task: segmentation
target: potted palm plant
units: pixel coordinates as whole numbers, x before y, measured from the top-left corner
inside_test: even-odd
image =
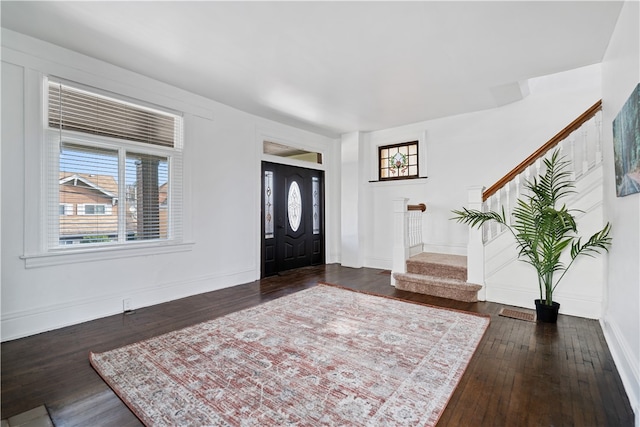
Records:
[[[577,226],[573,211],[559,202],[565,197],[575,192],[571,174],[567,169],[569,162],[560,156],[560,152],[557,148],[549,158],[544,160],[545,173],[525,182],[525,195],[518,199],[512,213],[512,220],[509,225],[504,208],[500,212],[463,209],[453,211],[454,215],[453,219],[474,227],[480,227],[487,222],[494,221],[505,226],[515,237],[520,259],[534,267],[537,273],[540,296],[536,303],[537,320],[555,323],[560,305],[553,300],[553,292],[575,260],[580,255],[593,256],[603,250],[607,252],[611,244],[609,223],[583,243],[581,238],[577,236]],[[570,260],[567,264],[560,259],[566,249],[570,249]]]

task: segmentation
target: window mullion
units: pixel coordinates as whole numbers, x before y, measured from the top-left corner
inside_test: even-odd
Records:
[[[118,151],[118,199],[117,203],[118,217],[118,243],[125,243],[127,238],[126,221],[126,149],[121,147]]]
[[[171,240],[174,236],[174,223],[176,219],[174,216],[175,215],[173,205],[173,196],[174,190],[173,185],[169,185],[167,195],[166,206],[168,218],[167,225],[167,238]],[[174,170],[174,165],[173,158],[169,155],[167,159],[169,174],[168,179],[170,184],[176,182],[175,178],[176,170]]]

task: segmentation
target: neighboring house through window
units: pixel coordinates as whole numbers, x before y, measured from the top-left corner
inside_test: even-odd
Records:
[[[49,250],[77,243],[104,244],[130,244],[137,241],[180,241],[182,226],[180,215],[182,154],[182,119],[179,115],[56,82],[50,81],[48,85],[48,107],[47,134],[50,149],[48,159],[48,176],[52,178],[47,193],[48,202],[51,207],[47,229]]]

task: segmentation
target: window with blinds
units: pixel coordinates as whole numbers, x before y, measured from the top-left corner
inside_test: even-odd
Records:
[[[47,225],[50,248],[78,249],[99,245],[131,244],[135,242],[181,241],[182,135],[182,118],[177,115],[54,82],[49,82],[47,123],[49,146],[48,164],[50,181],[48,193],[49,215]]]

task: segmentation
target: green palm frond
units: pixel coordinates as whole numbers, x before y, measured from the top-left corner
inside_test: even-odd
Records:
[[[477,210],[471,210],[464,208],[461,210],[453,210],[452,212],[455,216],[450,219],[457,220],[455,221],[469,225],[472,227],[479,227],[489,221],[494,221],[502,224],[506,224],[506,215],[503,207],[502,213],[492,212],[494,211],[484,212]]]
[[[581,245],[581,238],[579,238],[572,244],[571,251],[571,258],[574,259],[579,255],[585,255],[593,257],[594,254],[601,253],[601,251],[608,251],[612,240],[609,234],[611,226],[607,222],[606,227],[592,235],[584,245]]]

